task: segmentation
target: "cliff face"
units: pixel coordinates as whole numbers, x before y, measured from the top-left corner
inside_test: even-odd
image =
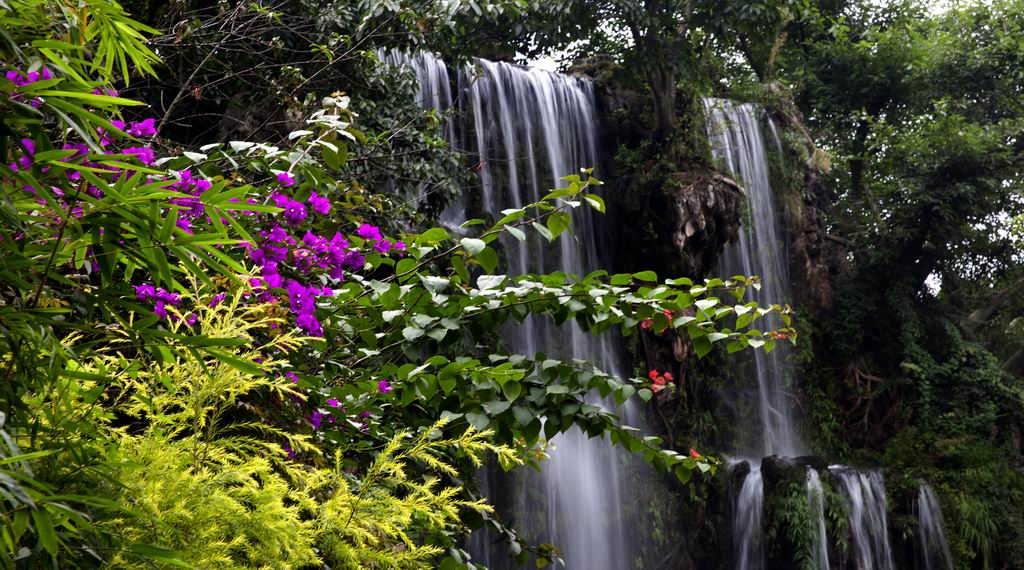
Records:
[[[739,229],[744,193],[739,183],[711,168],[700,112],[681,100],[678,106],[680,129],[672,140],[655,142],[653,121],[649,111],[653,103],[648,92],[622,87],[618,68],[612,63],[594,60],[578,64],[573,71],[590,76],[594,83],[602,130],[604,177],[610,188],[605,197],[610,201],[605,248],[610,266],[617,271],[632,271],[651,267],[662,277],[669,278],[685,276],[699,279],[711,272],[725,245],[734,240]]]

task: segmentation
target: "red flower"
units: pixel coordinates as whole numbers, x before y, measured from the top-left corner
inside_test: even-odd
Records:
[[[667,372],[665,372],[663,376],[664,376],[664,379],[670,382],[674,381],[673,375],[671,373]]]
[[[654,370],[650,370],[648,375],[651,380],[655,380],[659,375],[659,373],[655,368]]]
[[[650,330],[653,325],[653,323],[652,319],[644,319],[640,324],[641,328],[645,330]]]
[[[694,448],[690,448],[690,457],[693,458],[700,458],[701,454]]]

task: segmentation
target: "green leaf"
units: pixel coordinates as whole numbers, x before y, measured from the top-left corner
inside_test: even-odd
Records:
[[[407,257],[398,261],[395,270],[396,275],[401,276],[406,276],[406,274],[410,272],[418,265],[417,261],[411,258]]]
[[[688,468],[683,465],[679,465],[674,469],[674,473],[679,482],[683,484],[687,484],[690,480],[692,476],[692,470]]]
[[[513,381],[509,381],[502,385],[502,391],[505,396],[508,400],[514,400],[520,396],[522,390],[522,386],[519,382]]]
[[[47,511],[40,509],[34,509],[31,511],[34,525],[34,529],[38,537],[39,542],[50,555],[56,557],[58,546],[58,539],[54,528],[52,519]]]
[[[559,211],[551,214],[547,219],[546,226],[552,237],[549,240],[557,237],[568,229],[571,225],[571,215],[567,212]]]
[[[484,270],[488,273],[492,273],[497,268],[498,262],[498,256],[494,249],[490,247],[487,247],[480,251],[476,258]]]
[[[477,279],[477,287],[481,290],[497,289],[504,283],[507,278],[507,275],[480,275]]]
[[[748,312],[738,316],[736,320],[735,327],[736,329],[740,329],[748,326],[753,319],[754,313]]]
[[[126,550],[140,556],[175,566],[185,568],[195,568],[183,560],[184,556],[182,552],[152,545],[135,543],[127,546]]]
[[[441,228],[432,228],[420,234],[415,239],[415,243],[426,245],[434,245],[450,238],[447,231]]]
[[[539,233],[548,241],[553,241],[554,237],[549,229],[543,225],[537,222],[532,222],[532,227]]]
[[[526,234],[520,229],[514,226],[506,226],[504,229],[519,241],[523,243],[526,239]]]
[[[212,348],[206,348],[204,351],[213,356],[222,362],[244,373],[256,376],[260,376],[264,374],[263,368],[255,363],[240,358],[230,353]]]
[[[486,243],[482,240],[474,238],[461,238],[460,243],[466,251],[475,256],[481,252],[486,247]]]
[[[463,259],[461,256],[451,256],[451,264],[457,276],[458,276],[462,283],[466,284],[470,283],[470,276]]]
[[[513,415],[520,426],[524,427],[530,424],[534,419],[534,415],[524,406],[513,406],[512,411]]]
[[[706,336],[701,336],[692,340],[695,351],[698,357],[702,357],[709,353],[712,347],[712,341]]]
[[[633,279],[638,281],[653,282],[658,282],[657,274],[653,271],[641,271],[632,275]],[[614,278],[613,283],[614,285]]]
[[[494,416],[499,415],[509,409],[511,402],[504,400],[493,400],[482,405],[489,415]]]
[[[77,99],[80,99],[92,104],[104,106],[118,105],[123,106],[135,106],[144,105],[143,102],[125,98],[79,92],[52,90],[43,90],[33,94],[40,96],[50,96]]]

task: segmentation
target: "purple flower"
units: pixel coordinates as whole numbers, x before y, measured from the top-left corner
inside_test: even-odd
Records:
[[[185,318],[185,323],[190,327],[192,326],[196,323],[198,316],[196,313],[192,313]]]
[[[340,406],[340,402],[336,399],[327,399],[326,403],[328,406],[336,408]]]
[[[270,232],[265,232],[264,235],[269,241],[281,243],[289,243],[293,242],[285,229],[279,225],[275,224],[271,227]]]
[[[281,172],[276,175],[276,179],[278,183],[285,187],[292,187],[295,183],[295,179],[287,172]]]
[[[144,147],[131,147],[123,150],[122,153],[125,154],[135,155],[143,164],[148,166],[154,164],[155,160],[155,154],[152,148]]]
[[[159,300],[173,306],[178,306],[180,302],[180,294],[176,293],[170,293],[166,291],[162,288],[158,288],[156,292],[155,297]]]
[[[321,325],[313,314],[301,314],[296,319],[296,326],[311,336],[316,337],[323,337],[323,330]]]
[[[164,301],[160,300],[156,304],[154,308],[154,314],[160,318],[163,319],[167,318],[168,314]]]
[[[288,280],[285,288],[288,294],[290,306],[293,312],[300,314],[309,314],[315,312],[315,300],[309,288],[294,280]]]
[[[386,379],[383,379],[378,382],[377,388],[380,393],[385,394],[390,392],[394,389]]]
[[[294,372],[290,371],[284,374],[285,378],[286,378],[290,379],[293,384],[298,383],[298,378],[297,376]]]
[[[114,141],[111,137],[111,133],[106,132],[104,128],[98,128],[97,130],[101,136],[100,145],[105,147],[111,145]],[[110,121],[111,125],[121,132],[125,129],[126,124],[122,121],[114,119]]]
[[[323,415],[321,412],[315,411],[310,414],[308,420],[314,430],[319,429],[321,426]]]
[[[385,254],[391,249],[391,242],[386,239],[382,239],[373,246],[375,250],[380,253]]]
[[[150,299],[155,295],[156,291],[153,285],[145,284],[135,286],[136,298],[141,301]]]
[[[270,198],[276,207],[283,208],[287,207],[292,198],[280,192],[275,192],[271,194]]]
[[[360,418],[365,419],[370,417],[371,415],[372,414],[368,411],[364,411],[359,414],[359,416]]]
[[[319,215],[326,215],[330,212],[331,206],[329,199],[318,196],[316,192],[313,192],[307,202],[312,210]]]
[[[40,71],[32,71],[25,74],[19,69],[6,72],[5,77],[19,87],[26,86],[40,80],[48,80],[54,77],[48,68],[44,67]]]
[[[132,136],[140,138],[153,136],[157,134],[154,118],[149,118],[139,122],[132,122],[127,131]]]
[[[382,235],[378,227],[369,225],[364,223],[360,225],[356,232],[359,237],[365,240],[382,240]]]
[[[292,200],[289,200],[284,209],[283,215],[288,223],[294,225],[298,225],[307,218],[307,213],[305,205],[300,202]]]
[[[393,249],[397,251],[404,251],[407,247],[405,243],[401,241],[396,241],[393,245]]]
[[[221,303],[226,297],[226,293],[219,293],[213,297],[209,304],[211,308],[215,307]]]
[[[289,444],[285,443],[282,448],[286,451],[288,459],[294,459],[296,455],[296,454]]]

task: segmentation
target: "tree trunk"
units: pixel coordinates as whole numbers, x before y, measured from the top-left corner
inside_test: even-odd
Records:
[[[675,104],[676,98],[675,72],[669,65],[654,67],[649,73],[649,82],[654,97],[656,125],[656,139],[660,141],[667,140],[674,132],[676,120]]]
[[[975,330],[991,318],[1002,305],[1016,292],[1024,285],[1024,277],[1010,285],[998,291],[988,299],[986,303],[976,309],[969,315],[965,324],[970,330]]]

